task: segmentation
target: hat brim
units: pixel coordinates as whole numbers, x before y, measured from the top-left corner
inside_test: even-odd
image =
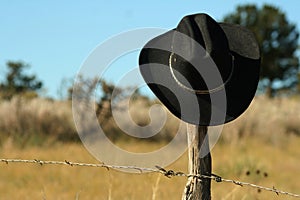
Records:
[[[181,88],[173,78],[169,70],[169,58],[172,52],[156,48],[148,48],[152,46],[158,46],[163,43],[166,46],[171,46],[172,42],[172,36],[174,31],[169,31],[153,39],[147,43],[141,51],[139,59],[140,71],[144,79],[149,87],[157,97],[168,109],[172,113],[180,119],[188,123],[204,126],[211,126],[223,124],[232,121],[241,115],[249,106],[256,92],[257,86],[259,80],[260,60],[260,54],[258,45],[254,36],[249,30],[239,25],[223,23],[219,23],[227,38],[231,53],[234,57],[234,68],[230,80],[226,83],[224,88],[216,92],[205,94],[194,94]],[[196,104],[182,101],[193,101],[196,97]],[[167,85],[159,84],[161,82],[168,83]],[[181,99],[177,98],[180,93]]]

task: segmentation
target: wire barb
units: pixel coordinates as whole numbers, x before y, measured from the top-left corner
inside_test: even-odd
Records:
[[[0,159],[0,162],[8,164],[11,163],[38,164],[42,166],[45,165],[61,165],[81,167],[91,167],[106,168],[107,170],[114,169],[121,169],[125,170],[126,169],[133,170],[137,171],[141,173],[146,172],[160,173],[169,178],[174,177],[183,177],[190,178],[192,177],[201,179],[210,179],[215,181],[219,183],[223,182],[224,183],[230,183],[241,186],[246,186],[260,190],[263,190],[276,193],[278,195],[280,194],[290,196],[296,198],[300,198],[300,195],[276,189],[274,186],[270,188],[250,183],[238,181],[237,180],[225,179],[217,175],[213,174],[208,175],[194,174],[188,174],[181,172],[177,172],[173,170],[167,170],[159,166],[155,166],[156,169],[150,168],[146,168],[134,166],[127,166],[109,165],[102,163],[98,164],[94,163],[85,163],[66,161],[68,160],[62,161],[57,161],[41,160],[35,159],[31,160],[17,159]]]
[[[217,182],[222,182],[222,177],[215,174],[211,173],[211,176],[213,177],[213,181],[214,180]]]

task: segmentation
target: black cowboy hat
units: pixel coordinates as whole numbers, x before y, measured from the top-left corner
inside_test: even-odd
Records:
[[[180,22],[176,28],[156,37],[148,42],[143,48],[140,53],[139,62],[141,74],[149,87],[163,104],[177,117],[186,122],[202,126],[217,125],[223,124],[233,120],[239,116],[247,109],[255,94],[259,78],[260,60],[259,48],[256,40],[253,34],[246,28],[236,24],[218,23],[206,14],[196,14],[184,17]]]

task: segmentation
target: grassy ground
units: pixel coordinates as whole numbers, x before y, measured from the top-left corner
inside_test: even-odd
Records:
[[[299,147],[300,141],[300,111],[299,97],[268,99],[261,96],[255,98],[250,107],[241,117],[225,126],[221,138],[212,150],[213,166],[213,172],[225,178],[249,182],[296,193],[300,193],[300,182],[298,177],[300,173],[300,151]],[[42,166],[35,164],[10,164],[0,163],[0,200],[21,199],[108,199],[112,200],[127,199],[180,199],[186,182],[186,178],[178,177],[170,179],[157,174],[130,174],[118,171],[95,168],[85,168],[62,166]],[[70,161],[87,162],[98,162],[87,151],[81,143],[69,143],[76,132],[73,122],[71,108],[69,102],[56,102],[40,99],[35,99],[28,101],[14,99],[9,102],[0,102],[0,158],[10,158]],[[272,193],[225,183],[212,183],[212,199],[230,200],[275,199],[294,199],[283,195],[278,196]],[[124,149],[136,152],[145,152],[163,147],[164,143],[142,143],[135,140],[129,140],[118,145]],[[187,155],[185,154],[168,168],[177,171],[187,172]],[[163,133],[172,136],[176,131],[177,120],[170,119]],[[144,108],[143,101],[140,107],[137,103],[132,108],[137,108],[133,114],[139,120],[143,120],[142,113],[147,115],[148,109]],[[143,125],[145,121],[140,121]]]
[[[36,164],[10,164],[0,163],[0,199],[120,199],[180,199],[185,185],[186,179],[182,177],[178,177],[169,179],[158,174],[132,174],[110,170],[95,168],[89,168],[61,166],[40,166]],[[221,139],[214,148],[212,152],[213,164],[213,172],[225,178],[234,179],[276,188],[296,193],[300,193],[300,183],[297,176],[299,176],[300,154],[299,148],[300,138],[293,135],[284,138],[282,144],[274,144],[258,138],[249,137],[245,137],[237,142],[228,143]],[[7,140],[0,150],[0,158],[13,158],[55,160],[65,160],[85,162],[97,162],[87,151],[81,144],[57,144],[47,147],[27,147],[24,149],[17,148]],[[273,193],[233,185],[229,183],[212,183],[212,195],[213,199],[231,199],[235,200],[240,199],[248,200],[253,199],[293,199],[283,195],[278,196]],[[187,159],[187,155],[184,155],[168,168],[180,171],[186,172]],[[160,146],[154,143],[146,144],[127,143],[129,149],[133,147],[147,150],[147,145],[155,145]],[[267,172],[267,177],[263,174]]]

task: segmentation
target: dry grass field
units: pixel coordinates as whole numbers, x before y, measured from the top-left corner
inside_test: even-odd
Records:
[[[278,189],[300,194],[300,182],[298,177],[300,173],[300,111],[299,98],[269,100],[264,97],[257,97],[243,116],[225,126],[220,139],[211,152],[213,161],[213,172],[224,178],[240,180]],[[0,200],[13,199],[109,199],[113,200],[126,199],[180,199],[187,179],[181,177],[168,178],[158,174],[133,174],[99,168],[60,166],[29,164],[11,164],[0,163]],[[98,161],[91,156],[81,143],[67,142],[48,142],[44,145],[26,145],[21,146],[15,143],[11,137],[1,137],[0,158],[11,158],[71,161],[98,163]],[[245,187],[236,186],[229,183],[218,183],[212,182],[212,195],[213,199],[229,200],[276,199],[280,200],[293,198],[286,196]],[[140,150],[144,152],[151,149],[165,145],[161,142],[153,142],[117,141],[121,145],[132,151]],[[177,171],[187,172],[187,155],[185,154],[168,168]],[[48,108],[40,108],[40,117],[46,109],[51,115],[51,107],[53,103],[49,103]],[[2,120],[4,107],[0,104],[0,115]],[[56,116],[58,117],[65,116],[66,111]],[[6,118],[6,120],[14,120]]]
[[[61,166],[53,166],[49,165],[41,166],[37,164],[11,164],[0,163],[0,199],[150,199],[180,199],[185,183],[186,179],[183,177],[168,178],[158,174],[132,174],[111,170],[96,168]],[[275,146],[253,138],[243,138],[238,144],[232,144],[218,143],[212,151],[213,163],[213,172],[225,178],[235,179],[280,189],[292,192],[299,193],[300,183],[298,178],[299,174],[300,154],[299,148],[300,138],[291,135],[283,149],[281,145]],[[65,160],[87,162],[97,162],[86,150],[81,144],[57,144],[51,147],[39,148],[41,147],[28,147],[24,149],[19,149],[6,143],[0,151],[0,158],[17,158],[53,160]],[[232,199],[236,200],[243,199],[247,200],[256,199],[294,199],[283,195],[278,196],[274,193],[267,192],[263,191],[259,192],[255,189],[233,185],[229,183],[212,183],[212,193],[213,199]],[[187,160],[186,155],[184,155],[167,169],[169,169],[186,172]],[[144,149],[153,144],[145,144],[127,143],[128,147],[133,146]],[[267,177],[263,174],[267,172]]]

